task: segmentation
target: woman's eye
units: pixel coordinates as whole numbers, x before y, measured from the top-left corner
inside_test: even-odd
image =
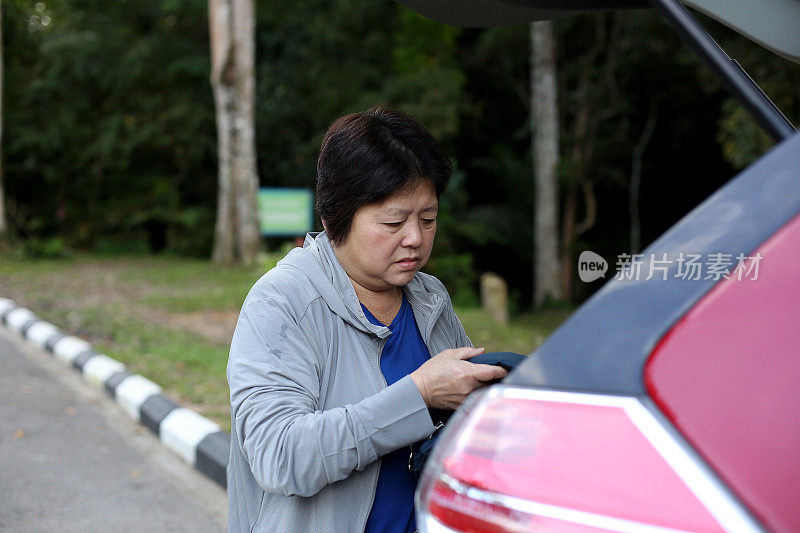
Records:
[[[387,222],[383,224],[391,227],[395,227],[395,228],[399,227],[404,223],[402,222]]]
[[[427,225],[432,225],[436,220],[435,218],[431,219],[422,218],[422,222]]]

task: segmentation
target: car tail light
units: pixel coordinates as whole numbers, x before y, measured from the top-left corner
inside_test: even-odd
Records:
[[[698,459],[679,442],[637,398],[516,388],[499,385],[471,396],[449,423],[426,467],[417,494],[418,525],[423,532],[571,532],[624,531],[671,532],[760,531],[760,527]]]

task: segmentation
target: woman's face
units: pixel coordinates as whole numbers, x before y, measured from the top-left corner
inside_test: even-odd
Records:
[[[345,241],[335,249],[338,259],[353,282],[370,291],[379,292],[403,286],[410,282],[416,272],[426,264],[430,255],[436,231],[436,219],[438,211],[438,202],[433,185],[426,181],[422,180],[396,192],[381,203],[366,205],[357,210],[354,216],[350,233]]]

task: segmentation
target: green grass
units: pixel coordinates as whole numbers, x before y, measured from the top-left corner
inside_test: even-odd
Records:
[[[496,322],[486,312],[479,308],[456,308],[456,312],[475,347],[485,347],[486,352],[509,351],[528,355],[537,347],[570,315],[571,309],[553,309],[511,318],[507,324],[503,325]]]
[[[126,364],[131,371],[139,373],[160,384],[170,396],[214,420],[226,429],[230,428],[228,394],[225,370],[228,355],[229,337],[204,334],[202,317],[210,313],[227,317],[230,332],[241,304],[253,283],[278,260],[276,256],[268,256],[255,268],[221,267],[206,261],[182,258],[137,256],[117,257],[79,255],[59,260],[0,260],[0,296],[9,297],[66,331],[86,339],[98,350]]]
[[[265,256],[257,267],[249,268],[216,266],[208,261],[164,256],[104,256],[80,254],[68,258],[32,260],[0,258],[0,296],[11,298],[67,332],[88,340],[100,351],[126,364],[131,371],[139,373],[160,384],[169,396],[207,416],[226,429],[230,429],[228,391],[225,373],[230,338],[240,306],[252,284],[278,260],[280,254]],[[457,312],[475,346],[483,346],[488,351],[512,351],[528,354],[569,315],[569,310],[553,310],[512,318],[508,325],[499,325],[479,308],[457,308]]]
[[[145,375],[157,382],[185,405],[194,409],[229,429],[229,418],[228,392],[225,371],[229,347],[206,341],[194,334],[179,330],[155,326],[151,323],[138,320],[102,320],[96,317],[90,317],[91,323],[111,326],[112,341],[96,343],[96,349],[112,354],[117,359],[126,364],[131,371]]]

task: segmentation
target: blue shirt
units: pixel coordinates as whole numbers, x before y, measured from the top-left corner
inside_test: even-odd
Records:
[[[409,448],[403,447],[382,457],[375,499],[365,529],[365,533],[413,533],[416,529],[414,510],[414,494],[416,487],[416,477],[408,470]],[[389,386],[414,371],[431,357],[416,323],[412,309],[402,290],[402,305],[396,316],[388,327],[391,332],[382,350],[380,360],[381,371]],[[377,325],[383,325],[362,303],[365,315],[370,322]]]

